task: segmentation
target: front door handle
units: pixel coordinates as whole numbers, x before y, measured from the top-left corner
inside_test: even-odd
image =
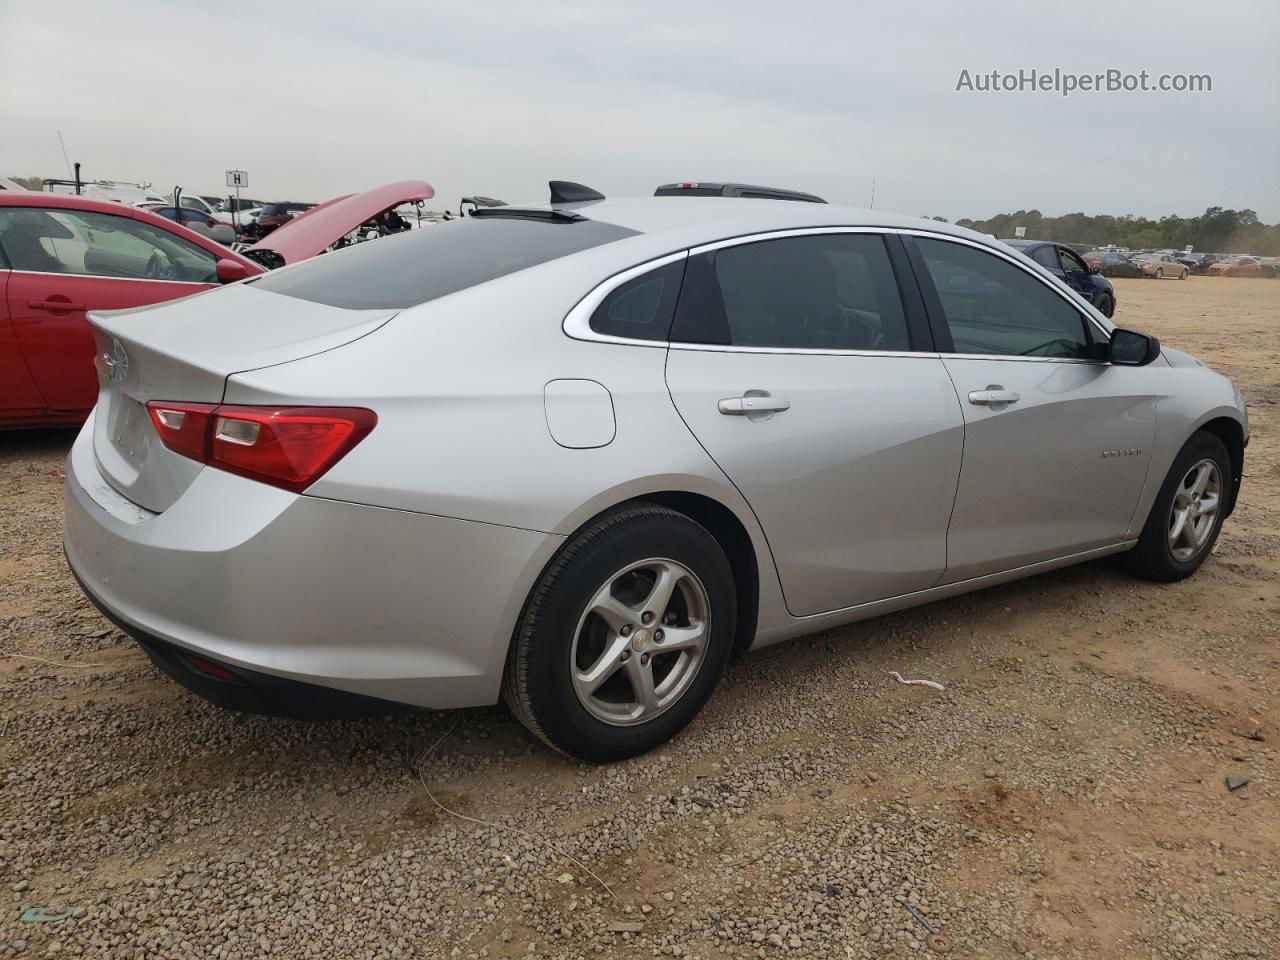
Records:
[[[82,311],[86,309],[85,305],[64,300],[51,299],[47,300],[28,300],[28,308],[43,310],[53,312],[61,312]]]
[[[1018,402],[1021,397],[1017,392],[1005,389],[996,385],[990,385],[986,390],[972,391],[968,394],[969,402],[976,405],[993,406],[1003,406]]]
[[[788,410],[791,405],[789,401],[779,397],[754,395],[747,395],[738,397],[723,399],[718,402],[718,409],[721,414],[733,416],[739,416],[757,414],[771,414]]]

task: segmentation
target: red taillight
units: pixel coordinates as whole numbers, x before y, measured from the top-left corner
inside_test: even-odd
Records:
[[[151,418],[166,447],[188,458],[204,461],[207,447],[207,434],[210,414],[216,409],[217,404],[162,404],[150,403],[147,408]]]
[[[360,408],[271,407],[176,403],[153,401],[146,406],[164,444],[177,453],[213,467],[296,492],[306,489],[344,456],[374,428],[378,419],[372,411]]]

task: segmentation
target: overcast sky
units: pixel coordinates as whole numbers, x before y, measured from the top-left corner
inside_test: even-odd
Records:
[[[1211,205],[1255,209],[1267,223],[1280,220],[1280,4],[1270,0],[1049,3],[1011,2],[684,2],[422,2],[295,0],[0,0],[0,175],[68,176],[57,134],[88,177],[141,180],[207,194],[222,193],[226,168],[247,169],[254,198],[314,201],[395,179],[422,178],[436,186],[439,207],[475,192],[513,200],[544,199],[548,178],[580,180],[610,195],[649,193],[660,182],[688,179],[729,179],[812,190],[832,201],[866,206],[876,180],[875,206],[910,214],[982,217],[1034,206],[1051,215],[1073,212],[1195,215]],[[1056,68],[1077,73],[1104,71],[1211,74],[1212,93],[957,93],[960,74]]]

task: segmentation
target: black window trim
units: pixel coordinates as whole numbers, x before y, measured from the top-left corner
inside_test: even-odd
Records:
[[[904,242],[927,310],[939,354],[945,357],[1002,361],[1098,364],[1105,361],[1094,358],[1031,357],[1005,354],[972,354],[956,352],[940,301],[914,237],[950,242],[980,250],[1004,260],[1029,275],[1072,307],[1082,319],[1085,334],[1092,345],[1110,342],[1110,333],[1059,279],[1051,275],[1044,277],[1032,265],[1036,262],[1011,248],[1009,253],[962,237],[930,231],[902,229],[897,231]]]

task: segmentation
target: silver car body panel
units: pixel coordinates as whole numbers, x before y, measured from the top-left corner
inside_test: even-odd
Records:
[[[616,284],[705,247],[769,236],[830,230],[916,233],[977,246],[1033,275],[1086,316],[1101,338],[1114,327],[1036,263],[981,235],[945,224],[831,206],[726,198],[641,198],[584,204],[582,215],[643,232],[401,310],[367,316],[238,285],[154,310],[154,327],[143,334],[126,315],[108,322],[131,338],[127,349],[180,357],[209,376],[198,397],[138,390],[134,399],[220,400],[225,403],[363,406],[378,412],[377,428],[301,496],[198,466],[149,508],[103,473],[89,421],[68,464],[66,543],[71,564],[91,592],[125,620],[176,644],[264,672],[425,706],[484,704],[496,700],[508,644],[530,590],[559,545],[591,518],[627,500],[672,493],[705,498],[730,511],[747,533],[758,572],[756,647],[1131,547],[1174,455],[1198,425],[1221,416],[1248,428],[1243,403],[1229,381],[1175,353],[1141,369],[1041,358],[968,357],[927,352],[773,350],[629,341],[592,332],[590,313]],[[717,403],[754,389],[787,398],[792,408],[769,419],[718,415]],[[994,384],[1018,391],[1021,402],[1001,410],[969,404],[966,393]],[[258,333],[288,318],[266,351],[254,346]],[[173,367],[165,391],[198,381]],[[190,341],[159,328],[182,322]],[[193,319],[227,318],[215,332]]]
[[[710,455],[750,503],[768,537],[791,613],[809,615],[933,587],[947,568],[947,524],[960,474],[964,427],[954,389],[941,360],[930,353],[903,356],[735,352],[708,348],[671,350],[666,378],[676,408]],[[777,414],[723,416],[717,401],[754,393],[784,399],[791,407]]]
[[[299,496],[217,470],[204,469],[173,506],[161,514],[140,518],[132,503],[99,478],[88,426],[69,454],[65,514],[65,540],[69,563],[97,600],[121,620],[186,649],[256,671],[394,701],[439,709],[495,701],[512,621],[517,617],[524,596],[495,597],[481,585],[499,580],[530,585],[562,541],[562,537],[501,526]]]

